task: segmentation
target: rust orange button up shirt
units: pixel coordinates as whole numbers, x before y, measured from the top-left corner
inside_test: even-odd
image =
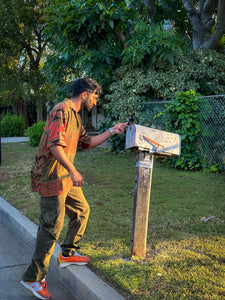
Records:
[[[91,139],[87,134],[82,124],[80,116],[74,109],[70,100],[67,99],[56,105],[50,113],[47,119],[43,134],[39,146],[34,165],[32,166],[31,173],[31,191],[38,191],[42,197],[56,196],[63,193],[67,193],[73,184],[67,170],[56,160],[50,151],[50,147],[56,145],[62,146],[68,159],[73,163],[75,157],[78,144],[85,149],[90,145]]]

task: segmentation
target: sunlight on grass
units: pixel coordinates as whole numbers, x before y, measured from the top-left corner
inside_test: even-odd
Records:
[[[84,183],[83,190],[91,209],[90,218],[86,233],[81,242],[81,253],[91,256],[91,262],[89,266],[94,272],[109,282],[124,295],[126,299],[225,299],[225,203],[224,175],[206,174],[199,172],[188,172],[165,168],[159,160],[155,160],[153,175],[149,216],[146,259],[130,258],[131,237],[136,157],[133,153],[126,152],[115,155],[99,148],[87,151],[78,151],[75,161],[76,168],[84,176]],[[39,210],[39,198],[38,194],[30,192],[30,169],[36,153],[37,148],[30,147],[27,143],[2,144],[3,162],[0,168],[0,195],[8,201],[34,222],[38,224]],[[60,241],[65,237],[68,219],[66,218]],[[216,216],[207,222],[203,219],[211,216]]]

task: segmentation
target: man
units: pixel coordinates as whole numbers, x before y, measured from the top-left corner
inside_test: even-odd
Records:
[[[73,84],[72,99],[67,99],[55,106],[49,115],[46,124],[40,143],[37,154],[36,159],[31,171],[31,180],[32,190],[40,192],[40,203],[41,213],[39,218],[40,224],[37,236],[35,249],[31,264],[23,275],[21,280],[21,284],[31,291],[38,299],[50,299],[52,295],[48,292],[45,277],[49,267],[49,262],[54,249],[55,243],[58,239],[63,226],[65,213],[69,216],[68,230],[64,241],[61,246],[62,252],[58,258],[58,266],[63,267],[73,264],[84,265],[91,261],[89,257],[83,256],[77,253],[78,248],[77,243],[84,234],[87,224],[89,216],[89,206],[84,196],[81,188],[83,184],[83,177],[76,169],[73,163],[75,156],[78,143],[84,149],[90,149],[104,142],[114,134],[122,134],[127,124],[125,123],[118,124],[103,133],[93,137],[89,137],[81,123],[81,119],[78,113],[81,109],[89,110],[97,104],[98,98],[101,94],[101,87],[97,82],[90,78],[83,78],[76,80]]]

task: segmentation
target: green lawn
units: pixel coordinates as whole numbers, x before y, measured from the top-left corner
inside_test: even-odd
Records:
[[[130,259],[130,253],[135,175],[136,156],[132,153],[111,154],[102,149],[98,148],[87,151],[78,151],[75,162],[76,167],[82,174],[85,182],[83,188],[91,209],[90,219],[86,233],[80,244],[82,253],[91,256],[92,260],[89,266],[92,270],[114,286],[128,299],[225,299],[225,176],[221,175],[196,172],[180,171],[164,167],[160,161],[156,160],[154,164],[150,206],[146,260]],[[2,144],[2,164],[0,168],[0,195],[20,210],[29,218],[38,224],[39,208],[39,195],[29,191],[29,173],[37,148],[30,147],[28,143],[17,143],[15,144]],[[61,240],[65,235],[67,219],[61,235]],[[211,216],[216,216],[205,223],[204,219]]]

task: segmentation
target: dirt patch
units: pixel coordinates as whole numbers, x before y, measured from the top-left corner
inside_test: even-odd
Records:
[[[1,184],[7,182],[9,182],[11,179],[10,172],[5,171],[7,170],[1,170],[0,168],[0,182]]]
[[[103,204],[105,203],[100,202],[97,202],[96,205],[100,207],[105,205]]]
[[[83,172],[82,175],[84,179],[85,183],[87,183],[89,185],[97,184],[101,183],[100,179],[99,181],[98,178],[95,177],[90,174],[86,173]]]

